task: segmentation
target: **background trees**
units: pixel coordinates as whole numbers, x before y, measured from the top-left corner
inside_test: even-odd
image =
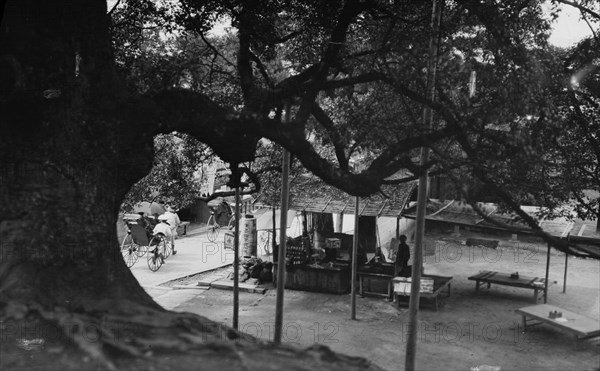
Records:
[[[597,231],[600,230],[600,206],[598,201],[600,186],[600,139],[597,135],[600,131],[600,119],[598,114],[600,107],[600,55],[598,51],[598,35],[594,39],[583,40],[577,47],[567,53],[563,63],[563,69],[573,73],[569,85],[561,91],[561,98],[560,113],[566,125],[561,135],[556,138],[557,144],[557,161],[562,167],[560,172],[562,183],[569,191],[571,196],[570,203],[580,217],[597,220]],[[597,13],[594,19],[598,25],[600,18]]]
[[[201,189],[202,183],[207,181],[206,171],[202,171],[215,160],[211,150],[193,138],[180,133],[160,134],[154,138],[154,160],[150,173],[132,186],[123,201],[122,208],[127,211],[131,211],[135,205],[141,202],[151,202],[159,198],[179,208],[183,208],[188,206],[201,196]]]
[[[351,5],[334,2],[317,8],[308,3],[273,3],[248,6],[236,2],[202,3],[184,0],[168,10],[142,8],[136,12],[129,9],[136,4],[121,3],[112,11],[120,17],[137,17],[152,25],[165,25],[143,33],[125,33],[122,37],[130,39],[136,34],[137,49],[130,40],[122,53],[129,71],[147,71],[135,73],[132,81],[143,82],[140,91],[170,87],[182,87],[205,94],[220,103],[267,117],[279,118],[284,98],[297,101],[293,125],[296,136],[283,138],[267,123],[259,132],[272,140],[292,142],[304,156],[298,156],[299,162],[312,164],[311,170],[342,189],[363,194],[376,192],[385,177],[405,167],[417,177],[421,170],[417,164],[415,149],[425,143],[435,150],[429,165],[436,172],[447,171],[460,181],[454,188],[465,191],[464,198],[493,200],[507,207],[525,203],[545,206],[544,216],[565,214],[567,209],[557,210],[590,184],[577,191],[564,189],[564,175],[572,170],[558,169],[556,159],[550,160],[549,155],[558,142],[543,137],[554,138],[568,118],[557,112],[562,87],[570,72],[561,69],[560,53],[547,45],[551,17],[539,3],[498,6],[467,1],[446,5],[444,10],[437,89],[437,122],[432,133],[423,133],[419,112],[424,102],[424,67],[426,63],[429,4],[359,2]],[[358,178],[342,173],[343,181],[331,177],[333,166],[347,172],[351,158],[370,161],[372,171]],[[229,19],[237,33],[216,37],[209,34],[209,29],[222,19]],[[595,214],[595,203],[588,200],[586,208],[579,201],[574,208],[582,218]],[[582,5],[583,14],[590,23],[595,20],[594,3]],[[512,201],[503,200],[488,181],[501,186]],[[332,17],[341,23],[336,35],[340,41],[328,42],[336,27]],[[247,44],[240,44],[239,35],[247,35]],[[470,173],[472,177],[471,188],[464,180]],[[328,72],[317,73],[319,62]],[[238,74],[246,83],[238,85]],[[247,53],[235,54],[240,47]],[[323,58],[329,49],[331,59]]]

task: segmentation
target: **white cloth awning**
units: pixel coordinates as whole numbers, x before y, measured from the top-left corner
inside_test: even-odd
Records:
[[[252,215],[257,219],[256,228],[258,231],[263,230],[272,230],[273,226],[272,220],[273,216],[272,209],[268,208],[262,208],[257,211]],[[287,228],[290,228],[294,219],[296,215],[296,210],[289,209],[287,216]],[[276,213],[275,217],[276,221],[275,228],[280,229],[281,210],[276,208]]]

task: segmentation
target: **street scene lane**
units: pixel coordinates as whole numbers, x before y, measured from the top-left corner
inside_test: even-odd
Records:
[[[234,257],[233,251],[224,248],[223,238],[226,228],[223,228],[215,242],[210,242],[204,230],[185,236],[180,236],[175,242],[175,247],[178,254],[172,255],[166,259],[165,263],[157,272],[152,272],[149,268],[147,264],[146,256],[141,257],[130,269],[134,276],[146,291],[163,283],[179,278],[207,271],[233,263]]]

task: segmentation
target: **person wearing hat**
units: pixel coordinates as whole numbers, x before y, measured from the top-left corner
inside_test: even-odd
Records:
[[[172,234],[170,226],[168,222],[168,218],[165,214],[158,216],[158,218],[159,223],[153,228],[153,234],[156,235],[159,233],[161,233],[167,237],[169,238],[173,235]]]
[[[180,218],[179,217],[174,208],[170,205],[166,205],[166,210],[164,214],[162,214],[167,216],[167,221],[169,224],[171,228],[174,238],[177,238],[177,229],[181,224]]]
[[[174,239],[176,239],[178,235],[177,230],[181,223],[180,219],[174,208],[170,205],[166,205],[166,211],[163,215],[167,216],[167,222],[169,225],[171,229],[172,240],[173,246],[173,254],[176,254],[174,242]]]
[[[159,216],[158,217],[159,223],[154,227],[153,232],[155,236],[159,234],[159,233],[164,235],[167,241],[171,241],[172,243],[173,239],[171,229],[168,223],[168,217],[164,214]],[[163,259],[163,263],[164,263],[164,259],[161,252],[161,258]],[[173,251],[173,254],[175,254],[175,251]]]

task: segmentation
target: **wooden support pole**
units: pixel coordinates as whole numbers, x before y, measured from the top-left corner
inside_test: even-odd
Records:
[[[415,244],[411,278],[411,289],[409,305],[405,362],[404,370],[413,371],[416,369],[416,352],[418,319],[418,315],[420,299],[420,282],[422,271],[425,219],[428,190],[428,172],[426,167],[419,178],[415,236]],[[431,31],[429,47],[429,58],[427,72],[427,89],[426,96],[429,101],[435,102],[435,83],[438,53],[438,41],[439,27],[441,19],[441,5],[444,3],[437,0],[432,0],[432,11],[430,27]],[[433,122],[433,113],[430,105],[425,105],[423,112],[423,129],[431,129]],[[429,147],[421,147],[420,157],[420,164],[424,166],[429,162]]]
[[[335,232],[340,233],[342,233],[343,229],[343,222],[344,214],[339,212],[335,229]]]
[[[233,288],[233,328],[238,330],[239,306],[239,268],[240,264],[239,259],[239,236],[240,196],[240,191],[238,185],[235,190],[235,219],[234,250],[234,262],[233,267],[234,271]]]
[[[359,197],[356,197],[355,202],[355,210],[354,233],[352,254],[351,281],[351,319],[356,320],[356,288],[357,266],[358,261],[357,257],[358,251],[359,224]]]
[[[569,254],[567,253],[565,253],[565,266],[564,271],[563,288],[563,293],[566,293],[567,275],[568,262],[568,258]]]
[[[287,217],[289,197],[289,179],[290,153],[285,149],[283,154],[282,173],[281,207],[280,218],[280,231],[279,235],[280,239],[278,254],[277,281],[276,306],[274,343],[278,344],[281,343],[283,322],[283,311],[284,291],[286,280],[285,273],[286,243],[286,235]],[[289,123],[290,119],[290,102],[286,103],[285,123]]]
[[[549,274],[550,256],[551,244],[548,243],[547,256],[546,266],[545,279],[544,298],[544,303],[547,303],[548,282],[549,278]]]
[[[308,216],[306,210],[302,210],[302,220],[303,232],[303,236],[309,237],[308,224]],[[312,249],[312,246],[311,247]]]
[[[277,233],[276,230],[276,207],[272,205],[272,241],[271,239],[272,246],[271,251],[274,257],[274,253],[277,247],[276,244]]]
[[[419,184],[417,206],[415,234],[415,243],[411,276],[411,289],[409,303],[407,334],[406,356],[405,361],[405,370],[415,370],[416,356],[417,329],[418,325],[418,315],[420,300],[420,283],[422,271],[423,252],[426,208],[427,200],[427,170],[419,179]],[[428,149],[421,149],[421,159],[426,161],[428,157]]]

